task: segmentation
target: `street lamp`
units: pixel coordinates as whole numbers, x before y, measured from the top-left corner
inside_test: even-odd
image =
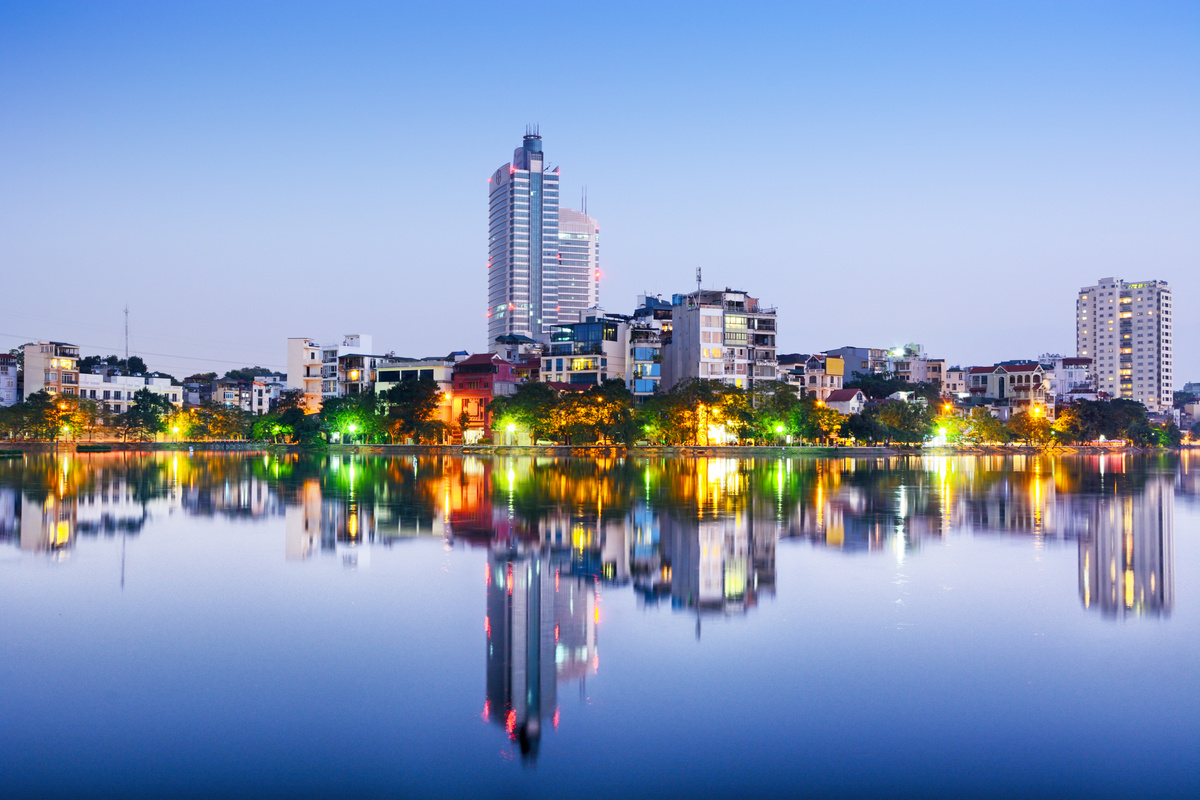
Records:
[[[785,429],[782,424],[777,424],[775,427],[775,431],[780,440]],[[781,440],[779,443],[782,444]]]
[[[352,423],[348,425],[347,431],[351,434],[351,439],[353,438],[353,434],[357,431],[358,427],[356,424]]]
[[[508,444],[511,445],[514,443],[512,439],[515,433],[516,429],[516,424],[511,422],[506,425],[506,430],[509,435],[509,440]]]

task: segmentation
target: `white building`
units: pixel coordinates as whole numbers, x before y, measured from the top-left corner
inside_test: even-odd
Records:
[[[309,337],[297,337],[287,339],[287,389],[303,391],[306,413],[315,413],[320,410],[322,399],[322,372],[323,366],[321,345],[315,340]]]
[[[911,383],[925,383],[936,382],[940,388],[945,380],[945,360],[927,356],[922,345],[910,343],[893,349],[887,354],[888,372]]]
[[[566,208],[559,208],[558,231],[557,286],[558,290],[557,313],[558,320],[563,323],[582,321],[586,310],[599,306],[599,227],[597,221],[585,213]]]
[[[845,414],[859,414],[867,403],[866,397],[862,391],[857,389],[838,389],[829,393],[825,400],[826,405],[830,408]]]
[[[1173,322],[1171,289],[1165,281],[1149,281],[1133,283],[1110,277],[1102,279],[1096,285],[1080,288],[1076,305],[1077,355],[1094,359],[1094,377],[1097,390],[1110,396],[1138,400],[1153,412],[1171,410],[1173,402]]]
[[[18,398],[17,380],[18,376],[18,365],[17,358],[7,353],[0,353],[0,406],[12,406],[17,402]]]
[[[1088,393],[1093,392],[1093,381],[1092,372],[1093,360],[1089,357],[1064,357],[1058,354],[1047,353],[1040,356],[1038,360],[1043,368],[1047,392],[1056,400],[1066,400],[1072,393],[1081,391]]]
[[[671,316],[672,331],[669,340],[664,336],[663,350],[662,385],[667,391],[678,382],[694,378],[719,381],[742,388],[752,388],[755,381],[776,381],[776,310],[764,307],[743,291],[727,290],[705,290],[673,296]]]
[[[254,379],[251,389],[251,412],[257,415],[263,415],[269,413],[281,394],[288,389],[288,380],[274,376],[259,376]]]
[[[149,377],[138,375],[123,375],[112,370],[106,373],[81,373],[78,377],[78,391],[80,398],[93,400],[118,413],[124,413],[135,401],[136,392],[146,389],[169,400],[177,408],[182,408],[184,400],[183,386],[173,385],[169,378]]]
[[[559,289],[558,285],[559,223],[559,170],[547,168],[542,150],[542,140],[536,129],[527,129],[521,146],[514,151],[513,160],[497,169],[489,180],[488,317],[488,347],[500,336],[517,334],[531,337],[548,332],[558,321]]]

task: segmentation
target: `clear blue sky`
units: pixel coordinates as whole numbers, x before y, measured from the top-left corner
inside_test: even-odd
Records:
[[[628,313],[637,293],[687,291],[698,265],[710,286],[736,285],[779,307],[782,352],[917,342],[955,362],[984,363],[1074,348],[1073,305],[1077,288],[1107,275],[1172,282],[1177,312],[1177,386],[1200,377],[1200,9],[1198,3],[454,4],[73,4],[6,2],[0,8],[0,260],[4,267],[0,343],[5,349],[33,337],[81,342],[86,353],[120,349],[123,305],[131,307],[132,345],[153,366],[182,374],[252,363],[283,365],[285,337],[373,333],[377,349],[423,356],[485,347],[487,177],[510,158],[527,122],[540,123],[549,160],[561,166],[564,200],[573,203],[584,183],[602,230],[602,304]]]

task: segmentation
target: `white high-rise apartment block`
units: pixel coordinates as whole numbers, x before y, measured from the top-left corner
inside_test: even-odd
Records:
[[[566,208],[559,208],[557,280],[558,291],[557,314],[560,323],[582,322],[587,309],[599,307],[599,227],[597,221],[585,213]]]
[[[752,388],[755,381],[773,381],[777,379],[776,340],[776,309],[765,307],[744,292],[727,288],[723,291],[705,290],[672,296],[672,331],[669,341],[665,336],[662,357],[662,388],[667,391],[678,382],[692,378],[720,381],[741,388]]]
[[[548,332],[558,321],[559,171],[546,168],[542,148],[542,140],[536,129],[529,128],[521,146],[514,151],[513,161],[498,168],[489,180],[488,323],[489,348],[499,336],[520,335],[531,337]]]
[[[1076,306],[1077,355],[1094,359],[1094,376],[1097,390],[1110,396],[1136,400],[1142,403],[1152,412],[1168,410],[1173,406],[1172,345],[1172,307],[1171,290],[1166,281],[1127,282],[1116,278],[1103,278],[1095,285],[1080,289]]]

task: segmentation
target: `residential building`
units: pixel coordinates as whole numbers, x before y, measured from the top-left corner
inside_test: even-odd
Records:
[[[214,381],[207,376],[196,374],[183,379],[183,394],[185,407],[194,408],[213,400]]]
[[[599,227],[597,221],[585,213],[566,208],[560,208],[558,219],[557,287],[558,291],[557,318],[560,323],[582,321],[587,310],[599,306],[599,283],[600,275],[599,252]]]
[[[49,341],[39,341],[24,345],[24,387],[25,399],[42,390],[53,394],[76,395],[78,390],[79,377],[79,347],[73,344]]]
[[[227,407],[236,407],[248,412],[252,411],[253,404],[252,385],[244,381],[231,379],[222,379],[213,382],[212,400]]]
[[[124,413],[135,401],[135,396],[139,391],[148,390],[167,399],[178,408],[182,408],[184,404],[184,386],[174,385],[170,379],[163,377],[121,374],[119,370],[109,368],[79,375],[78,393],[81,398],[94,400],[117,413]]]
[[[1094,391],[1092,373],[1093,360],[1089,357],[1064,357],[1058,354],[1047,353],[1040,356],[1038,360],[1043,369],[1049,395],[1058,400],[1066,399],[1074,392],[1082,391],[1088,393]]]
[[[605,314],[600,308],[587,310],[583,322],[560,325],[550,336],[549,353],[543,355],[539,379],[545,382],[590,386],[598,385],[609,379],[627,380],[626,364],[629,347],[629,319]]]
[[[672,297],[671,334],[663,337],[662,387],[668,390],[678,382],[694,378],[716,380],[742,388],[752,388],[756,381],[775,381],[777,376],[776,345],[776,309],[766,307],[743,291],[727,288],[723,290],[701,290],[688,294],[677,294]]]
[[[859,414],[868,402],[864,393],[858,389],[838,389],[829,393],[825,399],[826,406],[845,414]]]
[[[7,353],[0,353],[0,406],[13,406],[18,400],[18,361],[16,357]]]
[[[521,146],[514,151],[513,160],[497,169],[489,180],[488,321],[488,345],[504,334],[518,334],[532,337],[548,332],[558,323],[559,289],[558,285],[559,221],[559,170],[546,167],[541,137],[535,128],[526,130]]]
[[[1095,389],[1107,396],[1138,400],[1152,412],[1170,410],[1173,403],[1173,325],[1172,292],[1167,282],[1154,280],[1132,283],[1111,277],[1101,279],[1096,285],[1080,288],[1076,305],[1077,356],[1094,358]]]
[[[315,340],[308,337],[296,337],[287,339],[287,389],[303,392],[305,413],[311,414],[320,411],[323,395],[323,371],[322,346]]]
[[[463,435],[464,443],[472,444],[490,433],[492,421],[489,409],[492,398],[515,394],[518,379],[513,364],[492,353],[474,354],[458,362],[453,367],[452,414],[456,425],[465,411],[467,418]]]
[[[945,359],[928,358],[921,344],[910,343],[887,352],[888,372],[911,383],[933,383],[941,388],[945,371]]]
[[[260,376],[255,378],[251,387],[251,412],[257,415],[262,415],[270,413],[277,403],[282,393],[288,389],[288,383],[285,377],[274,375],[269,376]]]
[[[964,395],[968,394],[968,372],[958,365],[949,367],[945,371],[942,386],[942,394],[947,397]]]
[[[372,353],[372,336],[359,334],[346,334],[340,344],[322,345],[322,398],[355,395],[365,393],[374,386],[377,364],[384,356]]]
[[[853,380],[856,375],[865,375],[881,374],[888,371],[888,351],[881,348],[864,348],[847,346],[841,348],[824,351],[827,356],[836,356],[842,358],[845,364],[846,374],[846,379]]]
[[[810,354],[794,353],[790,354],[781,354],[777,355],[776,380],[797,388],[803,395],[805,365],[810,357]]]
[[[803,396],[814,397],[819,400],[827,402],[831,394],[843,388],[845,362],[839,357],[822,354],[815,354],[808,357],[803,366],[802,386],[804,390]]]
[[[1023,410],[1035,413],[1046,413],[1049,417],[1053,417],[1053,403],[1047,404],[1047,389],[1043,366],[1036,362],[1008,362],[990,366],[971,367],[969,371],[969,391],[972,397],[990,405],[1005,407],[1008,411],[999,415],[1003,420],[1010,413]]]
[[[376,393],[381,396],[403,381],[428,380],[433,381],[441,394],[441,400],[437,413],[432,418],[450,425],[455,424],[453,403],[454,389],[454,367],[469,356],[465,351],[455,351],[444,357],[429,357],[419,359],[389,356],[379,362],[377,372]]]

